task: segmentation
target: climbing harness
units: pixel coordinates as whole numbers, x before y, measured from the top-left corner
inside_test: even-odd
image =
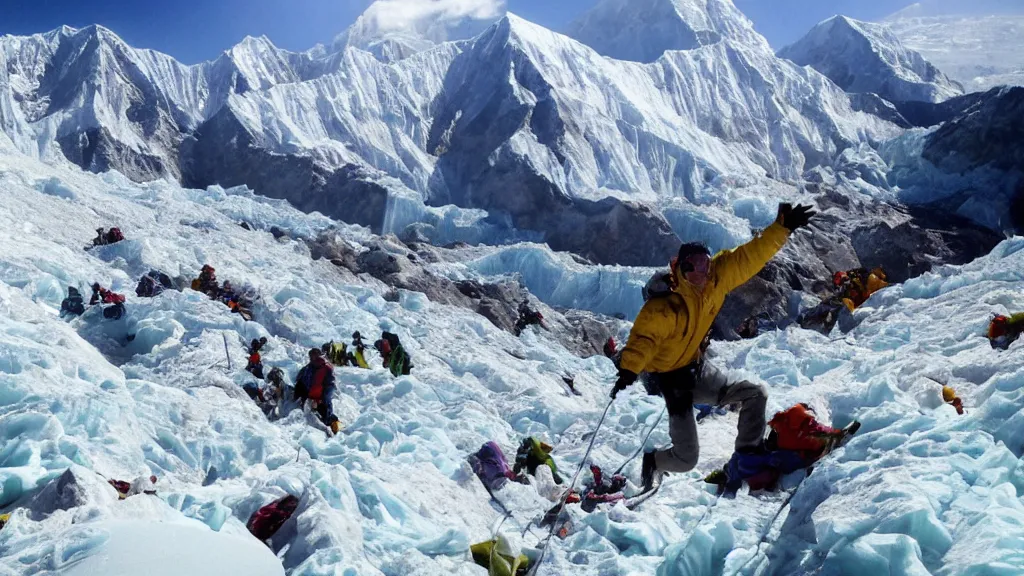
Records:
[[[574,475],[566,490],[561,497],[558,507],[559,511],[563,510],[566,504],[567,499],[574,489],[579,476],[588,461],[597,436],[615,399],[610,399],[604,410],[591,438],[586,451]],[[557,524],[553,521],[547,535],[541,543],[541,551],[537,560],[528,571],[526,576],[532,576],[536,574],[545,557],[546,551],[552,537],[553,537]]]
[[[612,475],[617,475],[633,460],[643,451],[649,439],[653,432],[657,427],[665,413],[667,407],[663,407],[654,423],[644,437],[636,451],[621,465],[615,471]]]

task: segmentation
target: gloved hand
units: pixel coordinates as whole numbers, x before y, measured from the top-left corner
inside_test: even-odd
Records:
[[[628,370],[620,369],[617,381],[616,382],[611,393],[611,398],[615,399],[618,393],[634,383],[638,377],[638,375]]]
[[[801,227],[805,226],[809,222],[810,218],[816,214],[811,206],[798,205],[795,207],[788,203],[783,203],[779,205],[777,221],[792,232]]]

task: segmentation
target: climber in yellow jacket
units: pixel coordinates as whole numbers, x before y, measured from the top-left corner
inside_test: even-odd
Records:
[[[648,372],[650,379],[656,380],[664,396],[670,417],[671,449],[645,453],[642,466],[642,480],[646,490],[653,486],[656,472],[687,472],[696,465],[699,453],[696,424],[692,407],[694,402],[719,406],[739,403],[741,407],[736,448],[739,452],[763,450],[767,394],[764,387],[747,381],[731,382],[718,370],[703,361],[704,342],[728,293],[754,277],[782,247],[792,231],[806,225],[814,213],[810,207],[782,204],[779,208],[777,220],[758,237],[734,250],[720,253],[712,258],[706,247],[698,244],[683,244],[671,266],[671,291],[665,295],[649,299],[637,317],[621,357],[619,376],[611,395],[614,399],[618,392],[633,384],[641,372]]]
[[[529,561],[527,557],[514,551],[508,540],[502,535],[498,535],[495,539],[471,545],[471,554],[475,562],[488,570],[488,576],[520,576],[526,572],[529,567]]]

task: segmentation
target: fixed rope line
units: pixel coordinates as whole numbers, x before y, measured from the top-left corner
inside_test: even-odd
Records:
[[[560,514],[564,509],[567,499],[574,489],[579,476],[582,470],[585,466],[593,449],[597,435],[601,428],[615,399],[610,399],[604,410],[584,455],[568,487],[560,499],[558,509]],[[551,539],[554,534],[557,522],[552,522],[547,535],[541,545],[541,551],[536,563],[529,570],[526,576],[532,576],[536,574],[545,557],[546,551]]]
[[[620,466],[615,471],[612,475],[617,475],[633,460],[644,450],[646,444],[653,432],[657,427],[665,413],[667,407],[663,407],[654,423],[644,437],[637,450]]]
[[[754,554],[733,573],[733,576],[739,575],[751,562],[759,557],[761,547],[767,540],[772,528],[778,520],[782,513],[790,503],[793,497],[802,485],[802,480],[799,485],[790,492],[772,518],[770,522],[761,536],[755,548]]]

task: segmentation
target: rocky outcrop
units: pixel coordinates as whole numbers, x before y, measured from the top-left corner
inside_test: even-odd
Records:
[[[966,194],[967,200],[989,205],[990,209],[1002,210],[1008,217],[1002,222],[1003,228],[1024,231],[1024,200],[1021,195],[1024,191],[1024,87],[1004,87],[991,90],[954,119],[944,124],[928,137],[922,155],[942,171],[959,176],[959,180],[969,182],[965,175],[986,172],[977,180],[990,183],[982,189],[965,189],[959,200]],[[1002,174],[1001,180],[992,180],[992,171]]]
[[[202,188],[215,184],[227,187],[245,185],[264,196],[288,200],[295,207],[308,212],[317,211],[342,221],[366,226],[376,233],[381,232],[387,205],[388,189],[374,181],[367,168],[351,165],[332,168],[311,157],[297,154],[278,154],[261,147],[229,108],[224,108],[181,143],[181,169],[183,186]]]

